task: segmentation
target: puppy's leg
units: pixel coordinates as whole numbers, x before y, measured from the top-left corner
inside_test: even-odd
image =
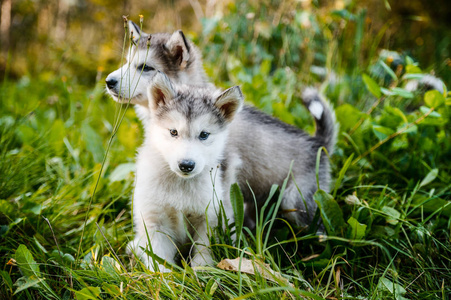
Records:
[[[168,272],[172,271],[159,263],[154,264],[153,260],[146,252],[152,250],[154,254],[160,257],[170,263],[174,264],[175,262],[174,258],[176,254],[177,250],[175,243],[170,236],[160,231],[156,230],[156,227],[149,226],[146,233],[139,235],[137,234],[135,238],[128,246],[129,250],[137,254],[139,258],[143,261],[147,268],[152,271]],[[149,242],[150,240],[150,246],[148,242]],[[156,265],[158,269],[155,268]],[[151,248],[150,250],[149,245]]]
[[[210,246],[210,242],[208,236],[208,227],[209,226],[213,228],[213,227],[217,226],[216,214],[213,219],[209,217],[209,224],[207,225],[205,218],[200,222],[195,227],[196,232],[194,236],[193,252],[192,256],[191,265],[193,267],[207,265],[213,265],[214,263],[211,252]]]
[[[301,193],[299,191],[294,183],[289,183],[284,193],[281,205],[281,210],[283,214],[284,218],[288,219],[292,223],[298,226],[302,226],[309,225],[312,220],[314,215],[316,211],[316,204],[313,199],[313,192],[310,190],[301,189]]]
[[[135,225],[136,235],[135,240],[129,244],[129,248],[134,250],[150,270],[154,270],[154,264],[152,260],[142,248],[149,250],[149,246],[152,247],[153,253],[170,263],[175,263],[174,258],[177,252],[177,248],[176,245],[183,242],[186,237],[186,235],[181,214],[174,209],[166,207],[165,209],[156,207],[148,210],[144,216],[135,215]],[[160,264],[159,267],[160,271],[171,271]]]

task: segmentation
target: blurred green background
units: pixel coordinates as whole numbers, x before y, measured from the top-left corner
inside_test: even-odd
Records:
[[[221,88],[240,85],[247,101],[268,113],[312,133],[314,129],[313,120],[300,99],[301,89],[314,84],[333,103],[340,126],[339,139],[331,163],[334,182],[331,216],[341,225],[327,234],[342,240],[303,239],[308,233],[301,228],[295,233],[303,242],[294,244],[285,226],[277,234],[283,248],[296,255],[287,260],[278,247],[271,248],[272,267],[302,279],[301,272],[313,286],[312,291],[324,297],[347,298],[404,299],[400,294],[412,299],[448,299],[451,294],[451,230],[451,183],[450,93],[407,91],[406,85],[428,73],[440,77],[449,90],[451,79],[451,6],[447,0],[427,1],[414,0],[326,1],[223,1],[53,0],[1,0],[0,33],[0,247],[0,298],[17,297],[32,299],[51,298],[49,290],[70,300],[78,291],[94,287],[107,295],[110,286],[125,286],[127,296],[142,295],[141,299],[148,299],[154,290],[160,292],[161,279],[157,276],[154,281],[141,280],[140,266],[131,266],[124,249],[133,236],[130,203],[132,197],[135,154],[142,141],[142,127],[133,110],[113,102],[105,92],[104,77],[119,67],[129,42],[125,37],[123,15],[136,22],[143,16],[143,31],[150,33],[181,29],[201,50],[207,75]],[[186,284],[193,287],[195,298],[209,299],[218,296],[227,299],[240,296],[251,291],[236,289],[242,282],[223,274],[221,284],[230,288],[207,291],[204,286],[216,281],[216,274],[198,273]],[[113,272],[102,263],[111,260],[111,250],[116,251],[131,273]],[[186,291],[176,272],[161,296],[168,298]],[[235,255],[221,244],[213,249],[217,260]],[[23,271],[37,263],[42,273],[33,276]],[[262,291],[267,285],[258,280],[253,290]],[[281,293],[268,294],[268,299],[287,297]],[[393,292],[392,281],[406,290]],[[324,279],[337,278],[335,288]],[[247,249],[257,249],[251,239]],[[356,297],[343,296],[342,289]],[[300,273],[293,272],[293,261]],[[140,278],[129,281],[130,274]]]
[[[450,56],[451,34],[451,6],[447,0],[428,1],[414,0],[390,1],[377,0],[363,1],[340,0],[332,1],[297,1],[293,0],[279,1],[222,1],[172,0],[168,1],[106,0],[61,0],[57,1],[29,0],[3,0],[1,19],[1,45],[0,76],[18,80],[22,76],[50,78],[57,76],[65,76],[89,86],[104,78],[106,74],[119,66],[124,32],[122,20],[122,14],[137,22],[141,13],[144,17],[143,29],[147,32],[171,31],[182,28],[192,38],[206,42],[198,45],[204,48],[218,28],[212,27],[212,22],[218,22],[224,16],[235,14],[234,24],[222,23],[222,30],[236,41],[243,37],[249,42],[264,38],[268,44],[274,44],[273,54],[283,56],[278,45],[280,29],[297,27],[305,41],[291,37],[285,42],[293,45],[290,50],[299,52],[301,61],[315,51],[324,54],[330,44],[304,39],[309,34],[323,34],[323,40],[341,38],[338,49],[344,62],[346,58],[366,60],[372,47],[398,50],[418,59],[421,65],[434,70],[438,76],[449,82],[451,65]],[[353,35],[353,31],[362,29],[361,37],[369,36],[376,41],[376,45],[364,43],[357,53],[354,43],[359,41],[345,39],[347,35]],[[314,29],[310,13],[319,19],[320,27]],[[212,58],[204,51],[208,64],[217,60]],[[351,14],[364,15],[363,19],[354,18]],[[290,65],[290,61],[282,60],[281,65]],[[365,22],[359,29],[359,21]]]

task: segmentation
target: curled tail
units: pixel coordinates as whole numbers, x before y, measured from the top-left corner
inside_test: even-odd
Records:
[[[322,141],[323,145],[327,150],[329,154],[333,153],[337,138],[338,125],[336,122],[335,114],[333,109],[329,103],[320,96],[318,91],[315,88],[309,87],[303,91],[302,96],[303,101],[305,105],[308,109],[314,118],[316,123],[316,128],[315,137],[319,138]]]

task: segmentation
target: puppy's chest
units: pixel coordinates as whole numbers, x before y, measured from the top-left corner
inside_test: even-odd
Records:
[[[176,209],[185,215],[190,215],[194,216],[200,214],[198,213],[204,214],[207,207],[212,201],[214,194],[213,186],[211,182],[208,183],[201,180],[168,180],[164,178],[159,178],[153,185],[152,191],[149,191],[154,195],[151,199],[161,205],[166,206],[170,206]]]

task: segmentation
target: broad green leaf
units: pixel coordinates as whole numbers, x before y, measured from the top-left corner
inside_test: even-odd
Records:
[[[43,253],[47,253],[47,251],[38,240],[36,237],[36,234],[34,237],[33,235],[33,239],[36,245]]]
[[[61,155],[65,147],[64,144],[64,138],[67,134],[66,133],[66,129],[64,125],[64,122],[60,119],[56,119],[53,123],[48,138],[49,142],[56,151],[57,155]]]
[[[409,122],[408,121],[407,117],[405,115],[399,108],[393,107],[392,108],[390,111],[392,113],[395,115],[396,115],[402,118],[404,122],[405,123]]]
[[[397,151],[403,149],[407,149],[409,144],[407,139],[406,136],[398,136],[397,138],[393,140],[390,146],[391,149],[395,151]]]
[[[407,65],[417,66],[418,64],[419,63],[415,63],[415,62],[411,57],[407,55],[405,58],[406,62],[406,66]]]
[[[53,296],[54,298],[57,297],[56,293],[53,291],[43,278],[40,278],[41,274],[39,268],[39,266],[34,259],[31,253],[25,245],[21,244],[16,251],[15,255],[15,259],[18,264],[21,271],[23,275],[33,281],[37,280],[36,284],[41,284],[48,294]]]
[[[9,230],[9,226],[7,225],[0,225],[0,240]]]
[[[335,109],[335,113],[337,118],[337,120],[340,124],[340,129],[343,131],[348,131],[363,117],[367,117],[367,115],[361,112],[353,106],[349,104],[345,104],[340,106]]]
[[[91,154],[92,154],[95,163],[101,163],[103,159],[105,151],[102,143],[102,139],[99,134],[86,123],[83,123],[81,127],[81,131],[86,147]]]
[[[9,202],[10,201],[4,200],[0,200],[0,211],[6,216],[11,217],[17,210],[16,206]]]
[[[430,114],[429,112],[430,112],[431,109],[427,107],[423,106],[422,107],[421,105],[420,110],[423,114],[429,113],[428,118],[429,117],[438,118],[442,117],[441,116],[438,112],[434,111],[433,110]]]
[[[391,7],[388,0],[384,0],[384,4],[387,11],[391,11]]]
[[[398,79],[394,71],[386,64],[384,63],[386,62],[380,61],[379,62],[384,69],[390,76],[393,80],[397,80]]]
[[[118,165],[109,176],[109,180],[112,184],[112,182],[121,181],[127,179],[128,175],[133,172],[134,172],[136,167],[134,163],[124,163],[119,165]]]
[[[240,188],[237,183],[235,183],[231,186],[230,191],[230,199],[234,213],[235,218],[236,234],[236,240],[238,244],[239,242],[241,233],[244,221],[244,198]]]
[[[367,226],[366,224],[362,224],[357,221],[357,219],[350,217],[347,222],[350,226],[350,234],[349,238],[358,240],[363,238],[365,235],[366,230]]]
[[[445,103],[445,99],[444,97],[439,91],[435,90],[429,90],[431,91],[427,91],[424,96],[424,101],[426,105],[426,106],[431,107],[437,108],[438,107]]]
[[[386,216],[385,215],[386,221],[390,224],[395,225],[398,223],[398,219],[399,219],[401,215],[400,212],[393,208],[388,206],[384,206],[381,210]]]
[[[329,235],[342,235],[345,224],[342,211],[338,204],[331,195],[322,190],[318,190],[314,195],[314,199],[318,206],[320,210],[323,222]]]
[[[384,277],[381,277],[378,284],[377,289],[383,292],[389,293],[393,295],[393,299],[397,300],[401,300],[408,299],[402,296],[406,293],[406,291],[402,286],[397,283],[391,281]]]
[[[386,88],[381,87],[380,89],[382,93],[383,94],[387,96],[391,96],[395,94],[390,90]]]
[[[412,204],[414,204],[411,206],[417,206],[419,211],[423,213],[431,215],[440,212],[441,215],[447,217],[445,218],[450,218],[451,216],[451,201],[445,200],[440,198],[436,198],[432,200],[434,201],[429,201],[431,197],[425,196],[421,197],[415,198]]]
[[[396,232],[390,227],[389,226],[373,225],[370,232],[371,236],[371,237],[375,237],[383,239],[386,239],[387,237],[391,237],[395,236]]]
[[[11,278],[8,272],[3,270],[0,270],[0,275],[2,278],[3,283],[5,284],[10,291],[12,291],[13,287],[12,279]]]
[[[422,70],[417,66],[411,65],[407,65],[406,68],[406,73],[411,74],[415,74],[422,73]]]
[[[111,275],[117,273],[120,268],[120,264],[113,258],[109,256],[103,256],[101,262],[102,265],[105,271]]]
[[[67,253],[63,253],[55,249],[51,252],[50,256],[59,261],[60,261],[62,258],[64,262],[71,263],[75,261],[75,259],[72,255]]]
[[[213,296],[219,285],[217,284],[220,282],[220,278],[218,277],[212,277],[207,283],[205,290],[205,291],[208,295]]]
[[[391,93],[392,91],[393,95],[396,95],[405,98],[410,99],[414,97],[413,93],[410,92],[404,89],[397,87],[395,87],[391,89]]]
[[[35,276],[30,277],[26,276],[19,278],[15,283],[14,285],[18,287],[14,293],[14,295],[18,293],[31,287],[34,287],[40,285],[38,284],[44,280],[42,278],[38,278]]]
[[[77,300],[97,300],[101,292],[101,288],[99,287],[86,287],[88,288],[83,288],[83,289],[79,291],[75,291],[75,295]]]
[[[376,98],[380,98],[381,96],[381,90],[379,86],[371,77],[366,74],[364,74],[363,73],[362,78],[367,88]]]
[[[102,289],[103,291],[111,296],[119,296],[121,293],[120,289],[118,286],[104,282],[102,285]]]
[[[39,266],[34,259],[31,253],[27,248],[25,245],[21,244],[16,251],[15,255],[15,259],[19,266],[22,272],[25,276],[30,277],[34,276],[37,278],[39,278],[41,274],[40,273]]]
[[[412,73],[407,73],[409,74],[405,74],[403,77],[404,80],[409,80],[413,79],[418,80],[422,79],[424,76],[424,74]]]
[[[40,215],[42,210],[43,209],[42,204],[38,204],[31,206],[32,207],[26,209],[26,211],[30,212],[36,215]]]
[[[378,125],[373,125],[372,128],[374,133],[377,137],[379,140],[383,140],[387,138],[389,136],[395,132],[392,129]]]
[[[421,182],[420,185],[420,187],[422,187],[430,183],[435,180],[438,174],[438,169],[436,168],[434,169],[432,169]]]
[[[334,194],[333,192],[334,197],[335,197],[338,190],[345,175],[347,170],[351,164],[354,156],[354,154],[350,154],[352,155],[347,159],[339,173],[339,175],[335,183]]]
[[[414,126],[410,126],[409,128],[402,132],[403,133],[412,133],[416,134],[418,131],[418,126],[416,125],[412,125]],[[407,124],[403,124],[403,125],[397,128],[397,131],[399,131],[406,127]]]

